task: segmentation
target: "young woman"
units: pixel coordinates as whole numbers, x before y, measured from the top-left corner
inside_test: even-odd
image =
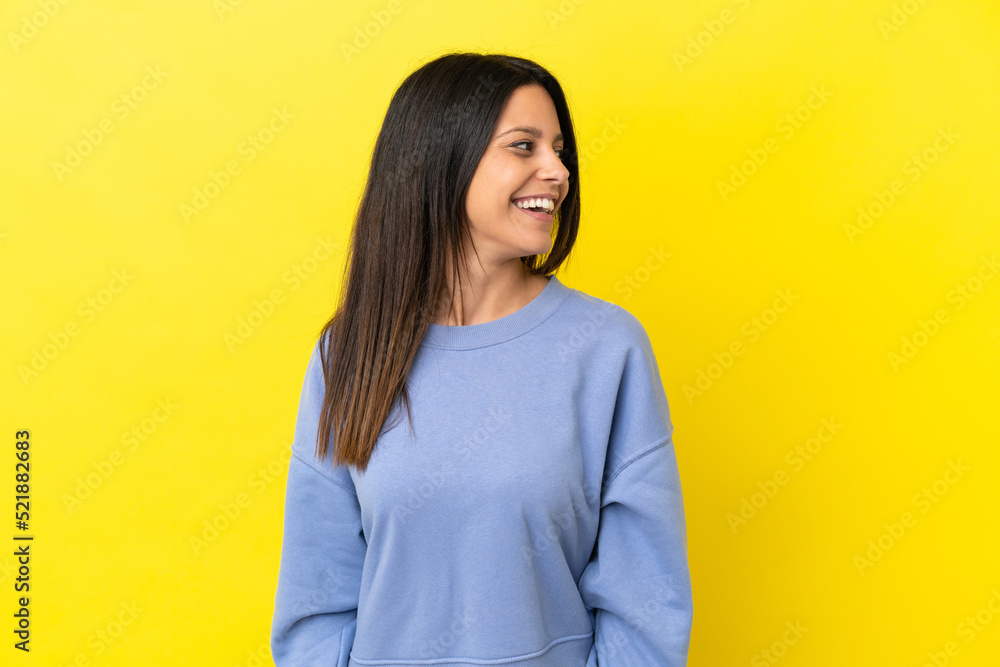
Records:
[[[576,238],[581,210],[575,138],[566,99],[555,77],[532,61],[509,55],[449,54],[418,68],[397,89],[381,127],[357,216],[339,305],[322,330],[308,363],[289,464],[283,541],[271,641],[275,664],[349,666],[663,667],[686,664],[692,618],[685,521],[668,405],[649,338],[638,320],[622,308],[566,286],[553,273],[567,258]]]

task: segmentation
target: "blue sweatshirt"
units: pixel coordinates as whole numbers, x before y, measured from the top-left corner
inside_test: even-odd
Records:
[[[315,457],[315,437],[325,384],[317,344],[309,360],[300,401],[287,480],[283,538],[271,638],[272,655],[278,666],[384,667],[509,665],[520,667],[674,667],[686,664],[693,613],[682,497],[667,400],[649,338],[640,322],[623,308],[572,289],[551,275],[546,286],[527,306],[494,321],[466,326],[430,325],[407,377],[413,432],[403,406],[398,424],[381,435],[365,473]]]

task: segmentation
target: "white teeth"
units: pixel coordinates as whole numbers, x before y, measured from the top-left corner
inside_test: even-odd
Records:
[[[514,203],[521,209],[536,208],[543,208],[550,213],[554,208],[554,203],[552,199],[536,198],[526,200],[517,202]]]

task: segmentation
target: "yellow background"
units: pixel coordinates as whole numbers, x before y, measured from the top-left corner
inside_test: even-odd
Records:
[[[280,547],[287,454],[305,367],[316,333],[334,306],[350,225],[382,116],[401,79],[426,61],[453,50],[510,52],[538,60],[560,79],[571,104],[583,158],[581,235],[562,282],[629,309],[650,332],[670,402],[686,506],[695,613],[690,665],[924,665],[996,665],[1000,642],[998,543],[997,412],[1000,363],[1000,279],[976,280],[1000,250],[1000,124],[1000,12],[994,0],[811,3],[779,1],[418,3],[196,2],[9,0],[0,8],[0,154],[1,464],[0,597],[3,665],[270,665],[268,642]],[[31,429],[31,655],[13,649],[13,432]],[[857,234],[858,207],[878,211],[879,197],[890,204]],[[781,291],[795,296],[792,305],[770,312]],[[59,169],[73,150],[83,154],[75,168]],[[921,344],[901,363],[904,339]],[[208,190],[204,210],[183,212]],[[797,469],[796,448],[814,449]],[[840,424],[831,439],[823,419]]]

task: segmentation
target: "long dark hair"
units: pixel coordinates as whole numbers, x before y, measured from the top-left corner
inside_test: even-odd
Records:
[[[462,249],[472,242],[465,213],[466,195],[479,162],[491,140],[508,99],[520,86],[538,84],[545,88],[554,103],[564,141],[563,163],[570,173],[568,193],[555,214],[553,246],[547,254],[520,258],[530,274],[549,275],[568,257],[578,234],[580,211],[576,142],[568,106],[559,83],[547,70],[531,60],[500,54],[450,53],[425,64],[404,79],[391,100],[375,144],[365,189],[357,212],[336,311],[320,332],[320,351],[326,386],[317,433],[316,456],[322,461],[327,455],[332,435],[335,464],[347,463],[364,473],[379,435],[399,421],[384,422],[401,397],[410,416],[410,405],[405,382],[419,345],[439,304],[450,303],[447,293],[449,257],[452,270],[452,296],[455,284],[461,285]]]

